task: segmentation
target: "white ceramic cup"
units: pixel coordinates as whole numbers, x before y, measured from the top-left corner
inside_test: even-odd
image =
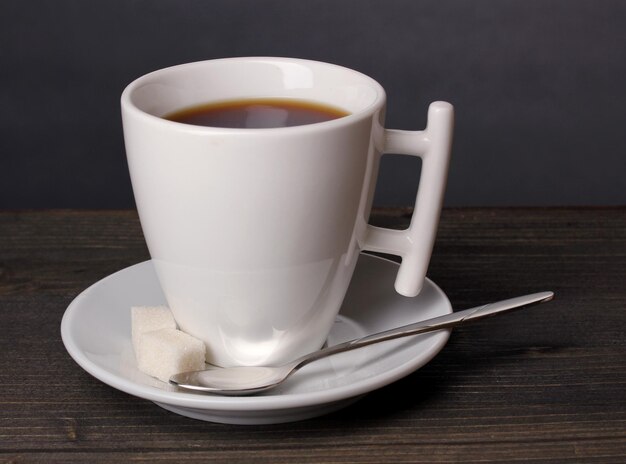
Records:
[[[291,58],[252,57],[203,61],[163,69],[138,78],[124,90],[121,100],[125,143],[133,189],[144,235],[165,295],[180,329],[206,342],[208,360],[215,365],[268,365],[290,360],[322,346],[340,308],[361,249],[390,253],[403,257],[394,288],[404,296],[417,296],[423,283],[433,247],[446,181],[453,127],[453,107],[445,101],[430,104],[427,128],[421,132],[384,129],[385,91],[376,81],[358,72],[331,64]],[[259,97],[302,99],[346,109],[349,116],[310,125],[264,129],[209,128],[163,120],[162,115],[198,104]],[[367,225],[382,153],[408,154],[422,157],[422,169],[413,218],[408,230],[388,230]]]

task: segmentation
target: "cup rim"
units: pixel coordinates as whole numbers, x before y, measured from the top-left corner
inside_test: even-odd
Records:
[[[222,58],[190,62],[171,66],[152,71],[137,78],[128,84],[123,91],[121,97],[121,106],[123,111],[148,123],[157,124],[165,128],[180,130],[187,132],[203,134],[276,135],[283,133],[306,132],[332,129],[346,126],[358,121],[369,117],[378,109],[384,106],[386,95],[384,88],[376,80],[361,72],[336,64],[320,61],[298,58],[266,56],[248,56],[242,57]],[[284,127],[262,128],[234,128],[203,126],[195,125],[173,121],[151,114],[139,108],[132,100],[132,93],[143,84],[160,74],[184,68],[190,68],[203,66],[209,63],[225,62],[232,61],[250,62],[261,61],[290,62],[334,68],[343,72],[355,75],[369,83],[376,94],[374,100],[365,107],[340,118],[309,124]]]

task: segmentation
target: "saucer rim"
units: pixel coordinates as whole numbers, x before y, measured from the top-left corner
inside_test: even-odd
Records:
[[[73,299],[66,309],[61,322],[61,337],[67,351],[80,367],[95,378],[112,387],[131,395],[154,402],[187,408],[220,411],[258,411],[300,408],[342,401],[365,394],[395,382],[415,371],[432,360],[445,347],[452,329],[443,329],[430,334],[434,339],[425,356],[419,356],[416,360],[403,363],[385,372],[384,377],[362,379],[358,382],[315,392],[309,392],[256,396],[235,396],[203,395],[178,391],[164,391],[148,385],[143,385],[110,372],[89,359],[75,341],[71,329],[83,300],[87,299],[92,292],[109,281],[119,278],[119,274],[140,270],[144,268],[153,267],[152,260],[147,260],[122,269],[106,276],[88,287]],[[445,304],[447,314],[453,311],[449,300],[441,288],[427,277],[424,286],[431,286],[438,296]],[[361,253],[369,259],[380,260],[399,266],[397,262],[371,254]]]

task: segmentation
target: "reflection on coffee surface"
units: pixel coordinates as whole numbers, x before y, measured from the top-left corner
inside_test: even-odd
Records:
[[[340,118],[350,114],[344,110],[317,102],[303,100],[276,98],[258,98],[254,99],[244,99],[203,104],[182,109],[164,116],[164,119],[182,123],[201,126],[227,128],[273,128],[298,126],[318,123]]]

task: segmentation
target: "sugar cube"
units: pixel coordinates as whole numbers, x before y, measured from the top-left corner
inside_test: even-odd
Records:
[[[172,375],[182,372],[205,369],[205,346],[203,342],[181,331],[171,328],[165,328],[159,330],[144,332],[138,337],[138,345],[135,351],[139,370],[163,381],[167,382]]]
[[[131,335],[133,347],[136,354],[140,345],[139,338],[140,334],[166,328],[176,329],[176,323],[172,314],[169,308],[165,306],[135,306],[131,308]]]

